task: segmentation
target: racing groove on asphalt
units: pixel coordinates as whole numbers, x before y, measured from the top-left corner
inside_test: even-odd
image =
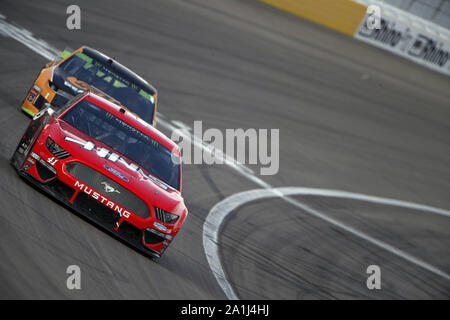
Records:
[[[111,3],[80,1],[82,12],[82,31],[70,31],[65,28],[65,10],[70,3],[1,1],[0,13],[59,49],[86,44],[113,56],[148,80],[159,89],[159,110],[168,118],[192,126],[194,120],[202,120],[205,128],[280,128],[280,170],[278,174],[261,178],[274,187],[301,186],[344,190],[420,203],[450,209],[450,139],[449,79],[386,53],[271,8],[256,1],[159,1],[150,3],[137,1]],[[0,102],[2,113],[0,120],[0,214],[0,297],[5,298],[117,298],[220,299],[225,297],[210,270],[203,251],[201,231],[205,217],[215,204],[233,194],[259,187],[225,166],[183,166],[184,196],[190,213],[182,231],[157,265],[68,211],[18,178],[9,165],[8,160],[29,120],[18,107],[45,59],[16,41],[0,36]],[[450,298],[450,282],[305,213],[281,199],[266,199],[241,206],[223,223],[219,246],[222,263],[231,284],[240,298]],[[388,243],[449,273],[450,269],[450,222],[448,217],[349,200],[302,196],[295,199],[380,240]],[[66,287],[66,267],[73,264],[79,265],[82,272],[82,290],[69,292]],[[382,272],[382,290],[370,291],[366,288],[366,267],[372,264],[380,265]]]

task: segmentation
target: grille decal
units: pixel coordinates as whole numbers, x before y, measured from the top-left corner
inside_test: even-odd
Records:
[[[105,202],[106,198],[94,191],[93,191],[91,196],[100,198],[102,203],[111,207],[114,203],[132,212],[142,218],[148,218],[150,214],[149,208],[145,202],[133,193],[115,181],[95,170],[85,165],[78,162],[72,162],[66,165],[66,169],[69,173],[80,181],[76,187],[85,191],[85,192],[93,189],[106,193],[112,204]],[[79,187],[81,183],[84,187]],[[87,186],[89,189],[84,190]],[[113,190],[118,192],[111,191]]]

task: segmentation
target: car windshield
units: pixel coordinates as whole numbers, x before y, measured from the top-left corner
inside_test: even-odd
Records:
[[[116,100],[150,124],[153,124],[153,115],[155,107],[155,99],[152,94],[147,92],[134,83],[116,73],[111,66],[102,63],[81,52],[78,52],[60,65],[61,69],[68,74],[95,87]]]
[[[152,175],[179,191],[180,183],[180,157],[174,154],[166,147],[160,143],[116,116],[91,102],[83,99],[65,113],[61,119],[67,123],[95,139],[103,143],[137,164]]]

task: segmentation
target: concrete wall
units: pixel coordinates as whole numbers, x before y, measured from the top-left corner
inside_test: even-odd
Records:
[[[450,0],[380,0],[382,1],[399,8],[430,21],[432,21],[439,25],[448,29],[450,29]]]
[[[343,33],[353,36],[359,27],[362,20],[366,13],[366,6],[355,2],[351,0],[261,0],[261,1],[283,10],[331,28]]]

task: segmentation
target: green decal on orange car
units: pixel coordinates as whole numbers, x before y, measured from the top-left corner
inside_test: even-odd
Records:
[[[33,117],[34,117],[35,113],[34,113],[26,108],[24,107],[26,106],[22,106],[21,109],[26,113]]]
[[[139,92],[140,96],[141,95],[152,102],[153,104],[154,102],[154,97],[150,94],[141,89]]]
[[[66,50],[64,50],[61,54],[61,59],[64,59],[68,57],[71,53],[70,51]]]

